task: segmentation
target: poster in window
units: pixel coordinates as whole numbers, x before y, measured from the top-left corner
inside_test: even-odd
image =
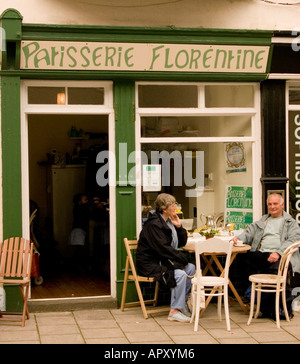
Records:
[[[161,191],[161,165],[143,165],[143,191],[146,192],[156,192]]]
[[[234,230],[244,229],[253,222],[253,205],[252,186],[239,186],[225,185],[225,215],[224,217],[225,223],[234,223]]]
[[[245,172],[246,170],[246,164],[245,153],[244,144],[240,142],[232,142],[230,143],[224,143],[225,156],[226,168],[226,173]]]

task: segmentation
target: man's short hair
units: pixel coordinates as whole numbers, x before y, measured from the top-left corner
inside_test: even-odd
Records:
[[[267,198],[267,202],[268,204],[268,200],[271,196],[275,195],[280,197],[281,204],[284,204],[284,199],[282,195],[278,193],[271,193]]]

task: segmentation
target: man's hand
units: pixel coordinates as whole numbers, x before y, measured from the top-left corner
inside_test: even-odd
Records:
[[[239,241],[240,240],[236,237],[234,237],[230,240],[233,241],[234,245],[238,243]]]
[[[273,263],[277,262],[279,260],[280,256],[278,253],[274,252],[270,254],[268,260],[267,258],[268,262]]]

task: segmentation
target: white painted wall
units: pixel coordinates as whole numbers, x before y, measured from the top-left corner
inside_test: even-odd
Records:
[[[291,30],[300,26],[300,6],[298,0],[125,0],[16,0],[0,0],[0,15],[6,8],[15,8],[22,14],[24,23],[57,24],[131,26],[153,26],[164,27],[169,26],[195,28],[259,29],[266,30]]]

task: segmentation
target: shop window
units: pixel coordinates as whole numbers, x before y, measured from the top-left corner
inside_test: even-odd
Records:
[[[237,228],[242,228],[249,222],[245,220],[253,213],[249,211],[249,205],[242,205],[237,197],[226,210],[225,201],[226,186],[252,186],[252,143],[248,142],[242,143],[190,143],[162,144],[146,143],[142,145],[143,159],[143,164],[160,165],[162,173],[161,188],[160,192],[170,193],[176,197],[181,218],[193,220],[190,230],[198,229],[205,224],[206,216],[211,215],[216,219],[220,217],[218,223],[222,222],[226,214],[232,214],[232,207],[235,214]],[[143,219],[147,217],[149,207],[153,205],[158,192],[154,192],[142,190]],[[233,154],[231,148],[235,148]]]
[[[290,87],[289,90],[289,104],[292,105],[300,105],[300,86],[298,87]]]
[[[73,87],[69,87],[68,90],[68,104],[73,105],[100,105],[104,104],[104,88],[93,88]]]
[[[243,136],[251,136],[251,116],[225,116],[203,116],[191,117],[187,116],[165,117],[164,116],[158,117],[141,117],[141,137],[188,137],[192,138],[197,137],[225,137],[234,136],[238,137]]]
[[[28,87],[28,104],[57,104],[58,102],[58,95],[65,95],[65,88],[63,87]]]
[[[205,105],[207,108],[220,107],[254,107],[254,91],[253,86],[249,85],[205,85]]]
[[[141,156],[137,162],[137,179],[141,177],[141,184],[137,184],[137,235],[142,227],[143,222],[152,207],[157,195],[163,192],[173,194],[178,201],[178,215],[192,223],[189,228],[190,231],[203,227],[206,221],[206,216],[211,215],[219,226],[227,221],[234,222],[236,229],[242,229],[252,222],[254,216],[261,215],[260,205],[252,206],[252,202],[259,195],[261,167],[260,162],[260,153],[259,84],[255,83],[240,84],[224,83],[163,84],[137,83],[137,103],[136,124],[139,131],[136,136],[138,147],[141,151]],[[231,196],[229,206],[225,207],[229,196]]]
[[[139,107],[148,108],[154,108],[152,107],[160,108],[164,107],[165,108],[169,107],[172,108],[196,108],[198,105],[198,91],[197,86],[191,85],[178,85],[174,86],[170,85],[148,85],[144,86],[140,85],[138,89],[139,97]]]
[[[90,87],[48,87],[28,86],[28,104],[69,105],[104,105],[104,88]]]

